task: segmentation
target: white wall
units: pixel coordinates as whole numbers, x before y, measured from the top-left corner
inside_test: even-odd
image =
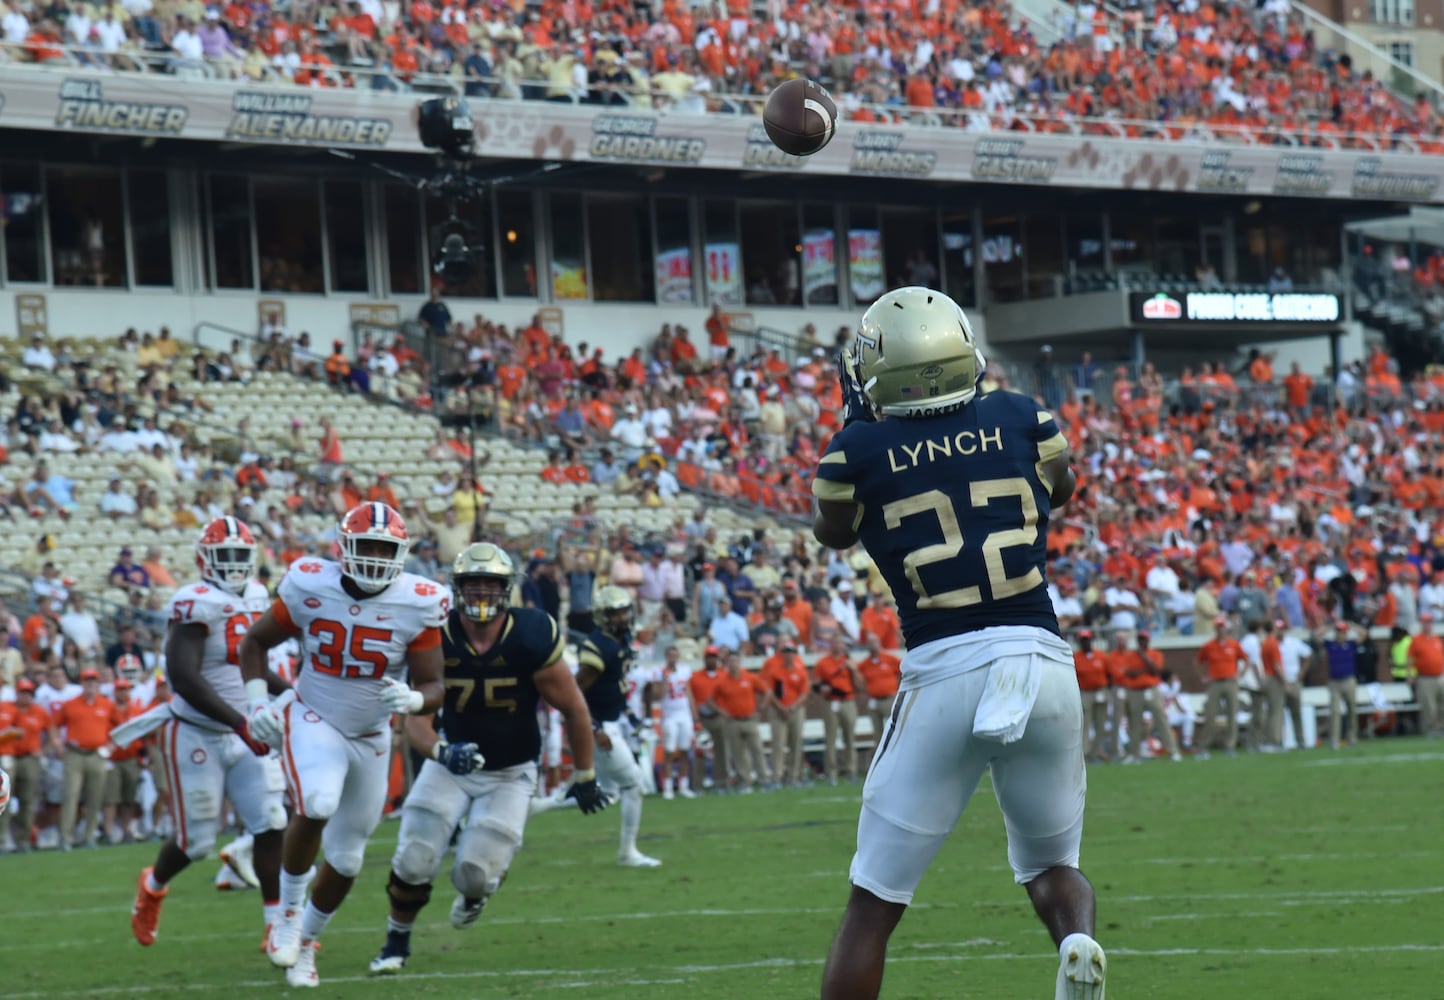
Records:
[[[190,297],[161,291],[45,290],[50,336],[111,337],[132,326],[142,333],[168,326],[177,341],[190,344],[194,328],[203,321],[253,333],[259,328],[259,302],[263,299],[284,301],[287,327],[290,332],[310,331],[313,344],[323,349],[333,339],[349,335],[349,305],[373,301],[364,297],[262,296],[251,293],[227,293]],[[577,303],[561,305],[567,343],[585,342],[602,347],[610,359],[650,342],[664,321],[688,326],[694,343],[705,351],[707,309],[692,306]],[[750,311],[755,326],[767,326],[797,335],[808,321],[816,324],[819,339],[826,344],[839,326],[855,327],[859,311],[822,308],[799,309],[744,307],[735,311]],[[454,318],[469,324],[476,313],[509,326],[526,325],[539,307],[534,301],[502,302],[478,299],[446,299]],[[0,290],[0,335],[14,337],[17,332],[15,289]],[[392,298],[404,318],[414,317],[425,299],[415,296]],[[229,345],[224,336],[210,331],[202,337],[206,346],[223,349]],[[969,312],[976,332],[983,337],[982,316]]]

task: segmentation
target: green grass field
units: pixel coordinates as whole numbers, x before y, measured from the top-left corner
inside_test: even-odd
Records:
[[[1438,744],[1408,739],[1380,741],[1364,749],[1092,769],[1083,862],[1099,893],[1099,936],[1110,954],[1110,998],[1439,998],[1444,866],[1439,791],[1444,752]],[[821,963],[846,896],[860,785],[646,804],[642,847],[666,862],[659,870],[624,870],[613,866],[618,816],[553,812],[533,819],[525,848],[478,926],[461,934],[445,923],[452,894],[444,876],[414,938],[411,964],[401,979],[373,980],[364,974],[384,935],[386,871],[398,824],[379,829],[356,889],[323,938],[318,996],[493,998],[758,998],[815,996]],[[128,913],[136,872],[153,856],[153,844],[73,853],[0,857],[5,934],[0,939],[0,998],[247,996],[287,992],[283,977],[259,954],[260,914],[256,893],[216,893],[210,861],[183,875],[171,889],[156,946],[142,950],[129,936]],[[985,782],[893,940],[885,997],[1032,1000],[1050,997],[1057,959],[1006,866],[1001,818]]]

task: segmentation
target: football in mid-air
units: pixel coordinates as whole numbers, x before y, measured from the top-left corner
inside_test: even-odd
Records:
[[[8,807],[11,796],[11,783],[10,776],[4,770],[0,770],[0,815],[3,815]]]
[[[768,97],[763,114],[765,129],[772,142],[786,153],[798,156],[812,155],[825,147],[835,134],[838,114],[836,105],[827,91],[815,82],[800,78],[788,81],[775,88]]]

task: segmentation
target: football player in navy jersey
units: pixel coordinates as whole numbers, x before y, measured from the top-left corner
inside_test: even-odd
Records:
[[[594,745],[588,709],[562,654],[566,640],[553,617],[537,608],[510,608],[507,600],[517,574],[512,559],[494,543],[474,543],[462,551],[453,562],[452,581],[455,605],[443,627],[445,701],[438,717],[412,716],[405,721],[410,744],[427,758],[403,806],[399,839],[387,888],[390,910],[385,946],[369,967],[374,974],[400,972],[409,957],[411,927],[430,896],[434,878],[460,820],[465,819],[450,877],[458,893],[451,909],[452,926],[463,930],[476,922],[489,897],[499,888],[521,844],[542,744],[536,709],[540,698],[561,712],[576,766],[569,794],[585,814],[597,812],[609,803],[597,786],[593,765]]]
[[[628,742],[632,730],[627,718],[626,679],[633,657],[630,632],[634,609],[631,594],[621,587],[611,585],[601,588],[592,607],[596,626],[580,646],[577,680],[590,710],[597,748],[597,770],[607,791],[616,790],[620,802],[621,830],[618,863],[626,867],[658,867],[662,862],[638,851],[636,844],[642,810],[642,769]]]
[[[977,393],[985,364],[963,310],[942,292],[911,286],[886,293],[869,308],[840,362],[846,420],[820,459],[812,489],[818,501],[813,535],[828,548],[845,549],[861,541],[896,596],[906,646],[900,690],[865,783],[849,903],[825,967],[823,1000],[878,997],[888,941],[931,861],[951,832],[986,769],[1005,818],[1011,867],[1060,950],[1055,992],[1058,1000],[1102,1000],[1106,967],[1104,952],[1094,939],[1095,894],[1078,867],[1086,785],[1081,710],[1070,647],[1061,639],[1044,578],[1049,514],[1071,497],[1075,484],[1065,440],[1051,414],[1024,395],[1006,391]]]

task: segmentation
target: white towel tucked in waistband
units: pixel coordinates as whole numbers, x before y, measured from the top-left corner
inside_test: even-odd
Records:
[[[1022,739],[1039,692],[1044,661],[1042,656],[1033,654],[1009,656],[996,661],[988,668],[989,673],[974,719],[972,735],[1006,744]]]

